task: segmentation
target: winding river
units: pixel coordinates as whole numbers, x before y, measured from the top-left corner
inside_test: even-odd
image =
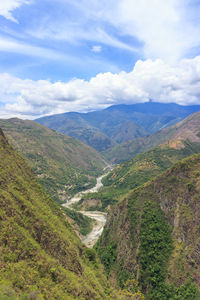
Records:
[[[102,232],[106,222],[107,213],[102,212],[98,211],[79,211],[80,213],[93,219],[96,221],[91,232],[87,235],[83,237],[81,241],[87,246],[87,247],[92,248],[100,236]],[[103,186],[102,179],[106,176],[107,176],[109,172],[106,172],[106,173],[98,177],[96,185],[94,187],[84,191],[78,193],[73,197],[65,203],[64,202],[63,206],[71,209],[71,205],[80,201],[82,197],[82,195],[91,192],[98,192],[99,189]],[[109,165],[109,169],[111,170],[112,169]]]

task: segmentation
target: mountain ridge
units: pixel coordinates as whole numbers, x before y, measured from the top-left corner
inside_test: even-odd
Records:
[[[190,155],[200,153],[200,138],[199,134],[200,130],[200,111],[191,115],[179,123],[169,128],[155,134],[156,138],[155,141],[159,143],[164,141],[164,143],[145,152],[137,155],[130,159],[118,165],[103,179],[104,187],[97,193],[86,194],[82,199],[80,205],[88,209],[93,208],[88,206],[91,201],[95,199],[99,209],[108,209],[112,205],[119,201],[128,191],[137,187],[163,172],[168,168],[178,161]],[[152,145],[151,136],[148,139],[150,145]],[[98,208],[94,206],[93,209]]]
[[[154,147],[158,146],[158,145],[166,143],[169,139],[188,139],[195,142],[195,141],[200,142],[199,138],[196,134],[199,132],[192,132],[192,126],[193,127],[197,126],[197,130],[199,124],[200,116],[200,112],[196,112],[189,116],[180,122],[168,128],[165,128],[157,132],[152,135],[146,137],[142,137],[128,141],[116,146],[111,149],[104,152],[105,157],[110,160],[116,163],[119,163],[124,161],[130,159],[136,155],[147,151]],[[191,121],[191,124],[187,123]],[[187,128],[189,125],[191,128]]]
[[[100,151],[105,151],[124,141],[132,140],[133,138],[142,137],[154,133],[162,128],[170,126],[182,120],[190,114],[200,110],[200,106],[183,106],[172,103],[170,104],[155,103],[151,102],[145,102],[147,103],[128,105],[115,105],[103,110],[84,113],[71,112],[49,116],[37,119],[35,121],[48,127],[81,140]],[[129,120],[129,126],[125,125]],[[124,131],[120,129],[124,127]],[[130,127],[132,130],[128,131]]]

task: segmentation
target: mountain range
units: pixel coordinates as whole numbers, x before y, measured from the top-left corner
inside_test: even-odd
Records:
[[[169,104],[148,103],[141,105],[111,107],[103,111],[85,114],[71,113],[67,114],[80,129],[79,134],[82,135],[82,129],[104,135],[99,145],[101,153],[79,141],[35,122],[16,119],[0,120],[0,125],[6,133],[0,132],[0,263],[2,272],[0,272],[0,299],[51,299],[52,295],[56,299],[86,299],[183,300],[200,300],[200,232],[199,227],[200,217],[200,114],[198,106],[186,107]],[[89,249],[82,245],[67,219],[83,234],[88,233],[95,224],[77,212],[69,209],[63,210],[59,205],[77,192],[95,184],[95,178],[104,172],[108,160],[118,164],[103,180],[104,186],[96,193],[85,194],[79,204],[73,208],[108,211],[107,223],[94,249]],[[57,125],[70,124],[58,115],[56,121]],[[103,138],[110,138],[110,146],[106,149]],[[131,114],[134,121],[128,118]],[[40,186],[39,181],[47,191]]]
[[[135,149],[137,149],[139,153],[144,152],[135,156],[131,159],[124,162],[118,165],[103,179],[104,187],[97,193],[92,193],[84,195],[80,204],[85,209],[97,209],[104,210],[119,201],[122,197],[124,195],[132,189],[136,188],[156,176],[160,174],[175,163],[180,160],[194,154],[200,153],[200,111],[191,115],[179,123],[166,129],[164,129],[153,135],[143,139],[143,147],[139,147],[136,143]],[[94,207],[88,206],[89,202],[93,203]],[[153,145],[159,145],[156,147],[152,148]],[[149,147],[151,149],[145,152]]]
[[[52,129],[80,140],[85,143],[100,151],[105,151],[121,143],[137,138],[153,134],[159,130],[170,126],[182,120],[193,113],[200,110],[200,106],[183,106],[172,103],[168,104],[164,104],[152,102],[146,102],[146,103],[127,105],[115,105],[103,110],[85,113],[72,112],[49,116],[34,120],[35,121]]]
[[[110,160],[115,163],[119,163],[130,159],[138,154],[145,152],[152,148],[157,146],[170,140],[184,140],[188,139],[192,142],[199,142],[198,132],[200,131],[199,126],[199,121],[200,115],[198,111],[185,119],[181,122],[167,128],[162,129],[151,135],[144,137],[136,138],[132,140],[122,143],[104,152],[105,157],[110,161]]]

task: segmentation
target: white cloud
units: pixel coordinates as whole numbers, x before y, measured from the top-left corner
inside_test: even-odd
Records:
[[[68,82],[58,82],[52,83],[46,80],[35,81],[27,79],[23,80],[4,73],[0,75],[0,98],[3,102],[1,108],[0,117],[12,117],[17,116],[23,118],[35,118],[40,116],[71,111],[80,111],[84,112],[98,109],[102,109],[114,104],[124,103],[129,104],[145,102],[150,100],[163,103],[169,103],[173,102],[184,105],[200,104],[200,56],[193,59],[184,59],[175,67],[170,66],[161,60],[154,60],[138,61],[131,72],[121,72],[117,74],[109,73],[101,73],[87,81],[79,79],[74,79]]]
[[[13,11],[18,8],[22,5],[25,4],[29,4],[31,0],[8,0],[4,1],[4,0],[0,2],[0,15],[4,17],[9,20],[17,23],[18,21],[13,17],[12,12]]]
[[[194,20],[194,15],[199,13],[199,9],[198,5],[192,6],[193,0],[139,0],[118,0],[117,5],[113,6],[112,14],[107,14],[106,17],[110,23],[114,25],[121,33],[123,35],[127,35],[138,38],[143,44],[143,51],[144,57],[154,59],[160,58],[169,63],[174,63],[185,56],[193,48],[200,45],[200,27],[198,19]]]
[[[98,45],[94,45],[91,50],[93,52],[98,53],[102,51],[102,46]]]
[[[14,53],[19,53],[31,56],[42,57],[47,59],[51,58],[52,59],[64,59],[68,56],[67,55],[63,55],[54,51],[50,49],[44,48],[37,46],[30,45],[26,43],[20,41],[20,42],[13,39],[8,39],[1,36],[0,37],[0,51],[4,51]]]
[[[100,1],[95,0],[65,1],[57,0],[57,3],[62,3],[64,9],[69,8],[69,4],[73,13],[68,18],[62,19],[56,19],[51,16],[44,18],[39,27],[31,31],[33,35],[43,38],[62,39],[74,43],[82,41],[92,41],[98,43],[105,44],[133,52],[137,52],[144,57],[154,59],[160,58],[169,63],[175,63],[187,55],[189,51],[200,45],[200,35],[199,6],[192,0],[119,0]],[[135,43],[136,39],[139,42]]]

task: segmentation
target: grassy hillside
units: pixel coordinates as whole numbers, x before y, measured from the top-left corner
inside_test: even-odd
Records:
[[[1,130],[0,132],[0,264],[1,268],[0,277],[0,299],[112,299],[111,291],[107,280],[103,272],[103,268],[99,263],[94,250],[88,249],[80,243],[71,226],[67,221],[63,213],[42,189],[33,175],[31,170],[23,158],[19,156],[7,142]]]
[[[66,201],[68,197],[74,194],[80,190],[86,189],[95,184],[95,176],[101,172],[105,166],[105,162],[99,153],[90,147],[70,137],[65,136],[32,121],[26,121],[18,119],[11,119],[7,120],[0,120],[0,126],[3,130],[11,145],[24,156],[45,189],[55,200],[61,202]]]
[[[200,138],[198,135],[200,131],[200,112],[196,112],[177,124],[168,128],[163,129],[159,131],[152,135],[146,137],[142,137],[127,141],[108,150],[104,152],[105,157],[110,161],[118,163],[128,160],[135,156],[139,154],[147,151],[152,148],[157,146],[170,140],[174,140],[178,139],[180,140],[184,140],[188,139],[193,142],[199,142]]]
[[[148,146],[152,145],[156,141],[162,142],[167,139],[168,141],[157,147],[136,156],[130,160],[122,163],[114,168],[112,172],[110,172],[108,176],[103,179],[104,187],[97,193],[85,194],[79,206],[85,209],[97,209],[104,210],[116,203],[128,192],[158,175],[170,167],[176,162],[193,154],[200,153],[200,112],[197,112],[176,125],[160,132],[152,136],[152,141],[148,138],[149,142]],[[88,204],[91,203],[93,202],[92,206]]]
[[[123,286],[128,279],[139,282],[139,285],[145,295],[145,299],[159,300],[172,299],[170,300],[181,299],[189,300],[196,299],[200,299],[199,288],[200,290],[200,254],[199,250],[200,244],[200,232],[199,228],[200,220],[200,155],[195,155],[176,164],[170,169],[153,180],[132,191],[119,203],[113,208],[108,217],[107,223],[103,233],[97,245],[97,251],[113,284]]]
[[[141,185],[160,174],[164,171],[170,167],[176,162],[193,154],[200,153],[200,143],[193,143],[188,140],[185,141],[180,144],[185,147],[179,149],[171,148],[169,144],[165,144],[148,151],[133,158],[133,159],[123,163],[115,167],[113,171],[110,172],[108,176],[103,179],[104,187],[97,193],[91,193],[85,194],[79,204],[79,208],[84,207],[82,208],[90,210],[92,209],[96,210],[97,208],[104,211],[106,209],[115,204],[127,193],[131,190]],[[93,204],[86,205],[92,201],[89,199],[93,199]],[[178,143],[179,147],[181,145]]]

